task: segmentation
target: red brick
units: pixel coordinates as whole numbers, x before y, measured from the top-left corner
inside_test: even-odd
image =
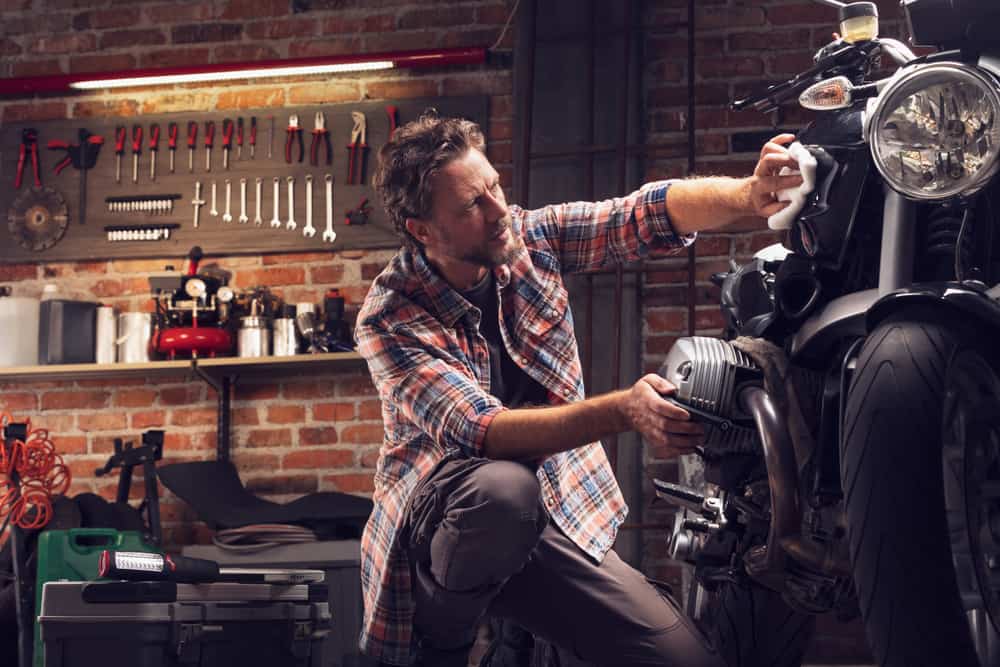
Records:
[[[346,427],[342,430],[341,437],[342,441],[346,443],[363,444],[381,444],[384,438],[384,432],[382,424],[360,424]]]
[[[351,421],[355,419],[355,404],[350,402],[339,402],[335,403],[317,403],[312,406],[312,420],[326,422]]]
[[[645,323],[648,333],[652,334],[668,332],[686,331],[687,323],[687,313],[683,310],[669,310],[647,309],[645,315]]]
[[[479,47],[485,44],[492,44],[499,34],[496,28],[491,27],[487,28],[463,29],[445,31],[437,45],[442,48]],[[498,44],[497,49],[512,49],[514,45],[514,32],[509,30],[504,36],[503,40]]]
[[[217,423],[217,414],[215,408],[189,408],[185,409],[174,409],[170,414],[170,424],[176,426],[183,426],[214,425]]]
[[[812,57],[808,52],[798,53],[780,54],[772,56],[768,58],[768,72],[773,75],[795,75],[811,67],[813,63]]]
[[[367,468],[375,468],[380,454],[379,448],[375,447],[369,449],[362,454],[360,458],[360,465]]]
[[[299,428],[299,443],[303,446],[312,446],[319,445],[334,444],[339,441],[337,430],[332,427],[323,427],[319,428],[313,427]]]
[[[168,4],[146,7],[145,11],[152,24],[158,25],[184,21],[188,22],[201,21],[215,18],[218,4],[210,1],[206,2],[184,3],[172,2]]]
[[[210,52],[208,48],[192,48],[184,49],[172,48],[158,51],[149,51],[143,50],[140,54],[140,63],[142,67],[156,68],[197,65],[209,62]]]
[[[498,164],[503,164],[512,162],[512,146],[511,142],[497,142],[491,141],[487,146],[487,155],[491,162]]]
[[[509,140],[513,138],[513,125],[511,120],[500,120],[490,119],[487,135],[488,139],[493,141],[500,140]]]
[[[275,267],[273,268],[241,271],[237,271],[231,284],[237,287],[245,287],[265,285],[272,287],[282,285],[300,285],[305,283],[305,270],[300,267]]]
[[[248,432],[246,439],[246,445],[253,447],[283,447],[291,445],[292,435],[291,430],[287,428],[281,428],[279,429],[255,429]]]
[[[356,54],[362,51],[360,38],[356,37],[345,38],[310,40],[302,40],[294,41],[289,44],[289,57],[303,57],[349,55]]]
[[[320,84],[294,86],[289,88],[287,98],[288,104],[321,104],[352,101],[361,99],[360,85],[355,81],[330,79]]]
[[[127,425],[126,414],[118,412],[106,412],[108,413],[84,414],[77,415],[77,424],[79,429],[84,432],[117,430],[122,431],[126,429]]]
[[[398,24],[400,30],[421,29],[437,29],[450,26],[467,26],[475,22],[474,8],[468,7],[449,7],[445,5],[431,9],[422,9],[405,12],[400,16]]]
[[[697,12],[696,19],[696,25],[700,31],[704,31],[720,29],[729,29],[740,26],[756,26],[765,24],[765,18],[764,9],[757,7],[700,7]]]
[[[220,63],[231,62],[253,62],[257,61],[279,59],[279,52],[271,46],[260,44],[227,44],[227,45],[216,47],[213,52],[215,61]]]
[[[381,401],[377,400],[368,400],[360,403],[358,407],[359,419],[362,420],[382,420],[382,408]]]
[[[433,79],[421,78],[410,78],[412,79],[388,80],[383,81],[377,80],[367,82],[365,88],[366,94],[369,98],[390,100],[410,98],[433,97],[439,95],[439,82]]]
[[[42,54],[62,54],[86,52],[96,50],[98,45],[96,35],[92,33],[75,33],[71,32],[44,36],[34,39],[28,48],[28,52]]]
[[[764,65],[762,59],[747,57],[706,57],[696,59],[695,73],[698,77],[704,79],[729,79],[737,77],[745,77],[758,76],[763,73]]]
[[[266,419],[268,423],[277,424],[291,424],[304,422],[305,418],[305,407],[298,405],[282,405],[278,406],[269,406],[267,409],[267,415]]]
[[[340,34],[370,32],[381,32],[394,31],[396,27],[396,20],[393,14],[372,14],[370,15],[360,15],[355,17],[333,16],[326,18],[322,24],[322,34]]]
[[[113,9],[96,10],[73,15],[73,26],[75,30],[81,31],[93,29],[102,30],[110,28],[119,28],[138,24],[140,15],[139,9],[134,7],[117,7]]]
[[[337,396],[376,396],[377,392],[369,376],[346,377],[340,377],[336,379]]]
[[[90,480],[94,478],[94,470],[99,467],[103,466],[106,457],[101,457],[87,456],[89,457],[74,458],[74,460],[65,462],[74,480],[81,480],[86,479]]]
[[[289,12],[289,0],[229,0],[219,17],[223,19],[236,20],[245,20],[250,17],[257,18],[283,16]]]
[[[42,266],[44,277],[70,277],[85,274],[103,274],[107,273],[107,262],[73,262],[75,263],[53,264],[47,264]]]
[[[320,253],[281,253],[264,255],[261,260],[265,266],[272,265],[279,265],[283,266],[289,264],[320,262],[328,261],[330,256],[328,252],[322,252]]]
[[[165,410],[151,410],[132,413],[130,417],[131,429],[144,429],[165,426],[167,414]]]
[[[721,255],[728,256],[730,253],[732,237],[725,235],[700,235],[696,245],[696,249],[698,257],[705,257]]]
[[[202,394],[202,386],[198,384],[193,383],[185,386],[164,388],[159,391],[159,404],[165,406],[185,406],[201,400]]]
[[[122,99],[118,100],[94,100],[75,103],[73,107],[73,118],[80,118],[96,117],[97,118],[123,116],[131,117],[137,114],[139,106],[138,101],[131,99]]]
[[[779,6],[767,8],[767,22],[774,26],[780,26],[800,24],[830,26],[830,31],[836,30],[837,12],[832,8],[815,3],[802,3],[800,4],[783,4]]]
[[[233,424],[241,426],[254,426],[259,424],[259,419],[258,408],[254,406],[242,408],[236,408],[232,410],[232,420]]]
[[[161,30],[155,29],[133,29],[106,32],[102,33],[100,43],[101,50],[129,48],[139,46],[146,47],[154,45],[161,45],[167,42],[165,34]]]
[[[778,31],[771,30],[764,32],[737,32],[729,35],[727,39],[729,51],[766,51],[771,52],[777,49],[809,49],[811,31],[807,28],[802,29]]]
[[[64,102],[53,101],[49,102],[9,104],[3,107],[3,123],[12,123],[28,121],[61,120],[67,118],[67,108]],[[0,279],[7,279],[2,277],[6,267],[0,267]],[[33,272],[37,275],[37,268],[32,267]]]
[[[278,385],[274,383],[269,382],[267,383],[257,383],[253,384],[247,383],[237,383],[235,389],[235,399],[239,401],[256,401],[277,398],[279,391]]]
[[[491,95],[509,94],[512,89],[512,81],[510,75],[504,72],[491,72],[470,76],[459,77],[454,76],[443,79],[441,86],[441,94],[445,96],[455,96],[478,95],[482,94]]]
[[[247,25],[246,30],[248,38],[255,40],[279,40],[297,37],[306,37],[315,35],[317,31],[317,22],[312,19],[304,19],[300,20],[276,20],[255,22]]]
[[[319,398],[333,398],[335,387],[333,380],[311,380],[306,382],[292,382],[284,384],[282,391],[282,396],[287,399],[295,400]]]
[[[209,42],[218,42],[239,40],[242,35],[243,29],[242,23],[203,23],[174,26],[171,31],[171,41],[175,44],[185,44]]]
[[[109,392],[87,391],[53,391],[42,394],[41,406],[42,410],[98,409],[107,408],[110,396]]]
[[[282,460],[282,469],[325,469],[349,467],[353,464],[353,451],[341,449],[319,449],[317,450],[300,450],[285,455]]]
[[[0,392],[0,413],[9,413],[16,414],[20,412],[32,412],[38,409],[38,399],[36,394],[24,392],[20,393]]]
[[[723,314],[719,308],[715,307],[711,308],[700,308],[696,310],[695,323],[696,330],[700,331],[707,330],[720,330],[724,328],[726,324]]]
[[[511,95],[495,95],[490,97],[490,113],[492,118],[512,117],[513,100]]]
[[[114,393],[112,406],[117,407],[151,407],[158,393],[152,390],[136,389],[127,390],[117,391]]]
[[[511,13],[511,7],[503,3],[494,5],[477,7],[477,23],[483,25],[504,25],[507,21]]]
[[[83,454],[87,453],[88,441],[86,436],[61,436],[52,440],[58,454],[68,455],[69,454]]]
[[[7,56],[19,55],[23,50],[19,44],[13,40],[8,38],[2,38],[0,41],[0,55]]]
[[[298,475],[280,475],[270,474],[265,477],[248,480],[246,484],[247,489],[256,494],[300,494],[316,492],[318,488],[318,481],[314,476]]]
[[[341,473],[339,474],[329,475],[324,477],[325,482],[330,483],[335,490],[346,493],[370,493],[374,491],[374,476],[369,473]]]
[[[276,454],[259,451],[244,451],[237,452],[234,456],[233,461],[238,471],[243,472],[252,472],[257,471],[270,472],[278,469],[280,464],[280,457]]]
[[[329,264],[327,265],[310,268],[310,281],[315,284],[337,285],[343,281],[345,267],[341,264]]]
[[[384,264],[378,263],[364,263],[361,267],[362,280],[370,281],[377,277],[385,267]]]
[[[18,77],[22,77],[45,76],[64,73],[65,72],[62,61],[58,59],[50,60],[36,60],[24,62],[14,62],[10,72],[11,76]]]

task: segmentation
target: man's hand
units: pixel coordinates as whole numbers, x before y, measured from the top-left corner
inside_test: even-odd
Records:
[[[655,456],[659,458],[671,458],[680,454],[690,453],[703,442],[704,430],[701,425],[690,420],[690,415],[683,409],[665,400],[663,396],[673,394],[677,389],[670,382],[656,374],[648,374],[635,383],[629,390],[621,393],[621,410],[631,430],[637,431],[650,446]]]
[[[778,175],[783,166],[795,170],[799,169],[797,163],[790,155],[785,145],[795,141],[795,136],[791,134],[780,134],[765,144],[761,151],[759,160],[752,176],[747,179],[748,193],[748,213],[767,218],[787,207],[790,202],[778,202],[776,193],[789,188],[798,187],[802,182],[801,176],[795,174],[783,176]]]

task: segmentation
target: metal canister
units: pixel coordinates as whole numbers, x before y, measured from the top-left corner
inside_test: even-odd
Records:
[[[117,359],[119,363],[138,363],[152,360],[150,349],[150,341],[152,333],[152,322],[150,313],[142,313],[131,312],[119,314],[118,318]]]
[[[286,304],[282,309],[280,316],[273,321],[273,355],[278,356],[291,356],[296,354],[298,350],[298,342],[296,333],[295,318],[296,311],[295,306]]]
[[[116,358],[117,325],[114,307],[108,306],[99,306],[96,313],[95,358],[96,363],[101,364],[115,363]]]
[[[248,316],[240,319],[240,327],[238,333],[238,357],[261,357],[270,355],[271,330],[268,318],[256,316]]]

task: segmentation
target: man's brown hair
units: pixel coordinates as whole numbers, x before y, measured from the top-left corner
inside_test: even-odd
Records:
[[[406,243],[416,249],[422,245],[406,231],[405,222],[407,218],[428,219],[431,213],[432,196],[431,177],[453,160],[463,156],[469,148],[484,151],[485,139],[480,127],[474,122],[458,118],[441,118],[432,110],[424,112],[418,119],[398,127],[388,142],[380,149],[378,162],[373,179],[373,184],[397,232]]]

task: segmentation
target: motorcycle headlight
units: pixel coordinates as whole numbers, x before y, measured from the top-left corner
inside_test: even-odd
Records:
[[[1000,102],[996,82],[976,70],[958,63],[937,63],[901,70],[887,86],[872,106],[867,125],[867,135],[878,170],[892,188],[907,197],[918,200],[939,200],[975,192],[984,186],[997,170],[1000,147],[1000,128],[996,123]]]

